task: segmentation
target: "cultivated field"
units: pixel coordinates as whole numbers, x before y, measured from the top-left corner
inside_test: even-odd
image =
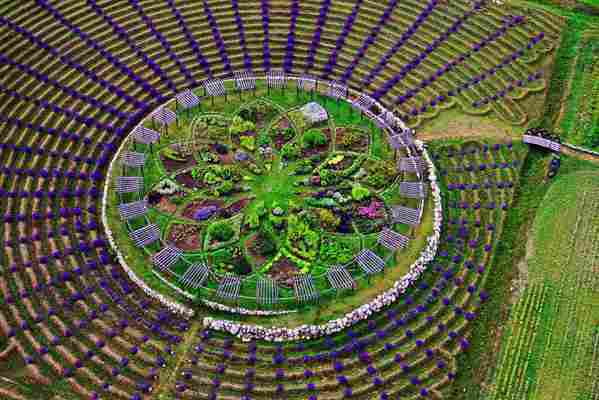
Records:
[[[513,306],[509,322],[504,334],[502,350],[493,385],[488,399],[597,399],[599,395],[597,372],[599,365],[599,245],[599,174],[587,172],[581,172],[560,177],[549,190],[539,209],[529,238],[527,258],[521,267],[521,274],[527,282],[525,290]]]

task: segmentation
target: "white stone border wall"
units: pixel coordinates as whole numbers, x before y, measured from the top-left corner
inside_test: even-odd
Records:
[[[285,341],[311,339],[338,332],[358,322],[366,319],[373,314],[396,301],[405,290],[418,279],[428,264],[435,257],[440,239],[443,214],[441,196],[434,165],[429,156],[422,141],[415,140],[414,144],[424,157],[428,165],[428,178],[431,188],[431,193],[434,205],[433,214],[433,232],[427,239],[427,244],[420,256],[410,267],[410,271],[399,280],[395,282],[392,288],[378,295],[374,300],[359,307],[348,313],[344,317],[329,321],[320,325],[304,325],[294,328],[269,328],[257,325],[239,323],[208,317],[203,318],[204,327],[211,329],[230,333],[246,341],[256,339],[271,341]],[[110,163],[107,172],[102,199],[102,221],[106,235],[111,246],[115,251],[117,259],[132,281],[140,287],[148,296],[157,300],[167,307],[171,312],[179,314],[188,319],[195,315],[194,310],[152,289],[128,266],[113,237],[107,218],[108,195],[114,167],[119,155],[128,144],[130,136],[127,136],[122,142]],[[212,301],[202,299],[203,303],[209,307],[221,311],[239,314],[262,316],[287,314],[296,310],[275,311],[269,310],[253,310],[237,307],[231,307]],[[412,132],[399,118],[395,117],[395,121],[402,131]],[[387,111],[379,102],[373,99],[374,104],[382,110],[381,114]],[[366,113],[368,118],[382,120],[377,116],[371,113]],[[172,99],[157,108],[166,106],[176,100]],[[136,127],[144,124],[145,118],[140,121]],[[300,78],[288,76],[287,79],[297,80]],[[357,93],[354,89],[348,88],[348,92]],[[190,299],[195,297],[186,294],[182,294]],[[170,288],[175,286],[166,282]],[[407,150],[410,156],[411,152],[408,146]]]

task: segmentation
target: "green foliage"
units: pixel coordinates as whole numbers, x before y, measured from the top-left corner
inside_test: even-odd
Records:
[[[167,159],[174,161],[183,162],[185,161],[185,158],[176,150],[170,147],[165,147],[162,151],[163,156]]]
[[[366,178],[366,182],[370,185],[376,188],[379,188],[389,183],[395,176],[395,170],[393,167],[392,163],[387,163],[380,161],[371,161],[368,167],[368,175]]]
[[[265,229],[261,229],[258,233],[255,240],[254,245],[254,251],[258,254],[264,256],[274,255],[277,251],[276,240],[272,232]]]
[[[245,222],[248,226],[251,229],[255,229],[259,226],[260,222],[260,218],[257,212],[254,210],[246,215],[245,218]]]
[[[352,188],[351,194],[353,199],[354,200],[359,202],[370,197],[371,194],[369,189],[359,184],[355,184]]]
[[[345,159],[345,156],[342,154],[337,154],[330,159],[328,160],[327,165],[333,165],[331,166],[337,165]]]
[[[233,192],[234,188],[234,186],[232,182],[227,180],[228,181],[223,181],[216,189],[216,195],[218,196],[222,196],[227,195]]]
[[[353,250],[350,246],[345,243],[338,240],[328,239],[323,241],[320,247],[320,253],[319,257],[322,262],[328,264],[344,264],[352,260],[354,256]]]
[[[232,121],[229,127],[229,133],[233,135],[237,135],[241,133],[255,130],[255,126],[254,122],[246,120],[239,116],[235,116]]]
[[[284,129],[283,128],[282,135],[285,140],[290,140],[294,137],[295,133],[294,129],[292,127],[288,127]]]
[[[215,154],[210,151],[211,150],[206,147],[205,147],[199,150],[200,159],[204,162],[212,164],[216,164],[220,162],[220,158]]]
[[[288,217],[287,242],[287,246],[296,254],[305,259],[311,260],[316,259],[320,237],[316,231],[312,230],[309,224],[301,218],[294,214]]]
[[[344,134],[342,140],[342,144],[343,146],[350,147],[360,143],[361,142],[364,135],[361,131],[354,129],[348,129]]]
[[[258,216],[261,217],[265,215],[266,215],[267,211],[264,201],[260,201],[256,203],[255,207],[255,211]]]
[[[301,155],[301,151],[299,147],[296,143],[286,143],[281,149],[281,156],[286,159],[291,160],[293,160],[297,158]]]
[[[321,226],[327,229],[331,230],[335,230],[339,226],[340,222],[340,218],[336,215],[329,209],[319,209],[318,213],[319,215]]]
[[[301,132],[306,128],[307,124],[307,122],[304,117],[303,113],[297,110],[296,111],[292,111],[288,113],[288,117],[290,120],[295,125],[299,132]]]
[[[208,185],[212,185],[220,181],[222,179],[213,172],[209,171],[205,173],[203,179],[204,183]]]
[[[197,181],[201,179],[202,177],[203,172],[202,168],[198,167],[194,167],[190,172],[191,175],[194,180]]]
[[[249,151],[254,151],[256,148],[256,141],[255,137],[251,136],[244,136],[240,137],[240,144],[241,146]]]
[[[271,145],[272,141],[270,137],[266,134],[263,133],[258,136],[257,143],[258,146],[267,146]]]
[[[335,173],[325,168],[321,168],[319,171],[319,174],[321,182],[321,186],[329,186],[333,185],[338,181],[338,177],[335,174]]]
[[[328,140],[326,135],[319,129],[310,129],[303,134],[302,140],[302,144],[304,148],[313,148],[322,146],[326,145]]]
[[[222,222],[211,225],[209,229],[210,236],[211,238],[220,242],[225,242],[229,240],[233,237],[235,233],[230,223],[225,222]]]

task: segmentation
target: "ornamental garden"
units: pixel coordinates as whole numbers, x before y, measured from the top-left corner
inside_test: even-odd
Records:
[[[253,314],[283,314],[301,308],[320,307],[341,293],[354,298],[354,303],[367,301],[374,291],[359,292],[377,280],[386,288],[404,274],[424,246],[424,238],[431,230],[431,202],[426,200],[425,161],[405,144],[394,145],[393,132],[377,124],[370,109],[360,109],[333,84],[325,82],[306,90],[299,79],[280,86],[254,78],[244,90],[235,90],[239,81],[219,82],[228,94],[203,97],[202,89],[191,91],[160,108],[137,126],[114,158],[112,183],[107,185],[108,225],[113,229],[116,247],[123,253],[128,268],[141,279],[149,276],[148,285],[166,296],[185,297],[190,302],[254,310]],[[387,284],[381,278],[388,271]]]

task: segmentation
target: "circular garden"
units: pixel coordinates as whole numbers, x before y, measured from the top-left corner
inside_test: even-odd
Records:
[[[126,266],[152,288],[168,296],[191,299],[221,308],[251,310],[270,315],[280,314],[338,297],[339,293],[353,291],[355,308],[407,273],[411,264],[424,246],[424,237],[431,229],[429,202],[422,196],[400,190],[403,181],[422,186],[422,160],[405,146],[393,146],[388,133],[369,118],[370,111],[352,107],[352,99],[332,98],[325,92],[270,88],[260,79],[254,91],[225,96],[207,96],[199,90],[187,94],[193,98],[192,104],[174,100],[151,114],[136,127],[114,158],[112,185],[108,185],[108,224],[114,234],[114,244],[124,256]],[[142,180],[134,189],[119,187],[118,180]]]

